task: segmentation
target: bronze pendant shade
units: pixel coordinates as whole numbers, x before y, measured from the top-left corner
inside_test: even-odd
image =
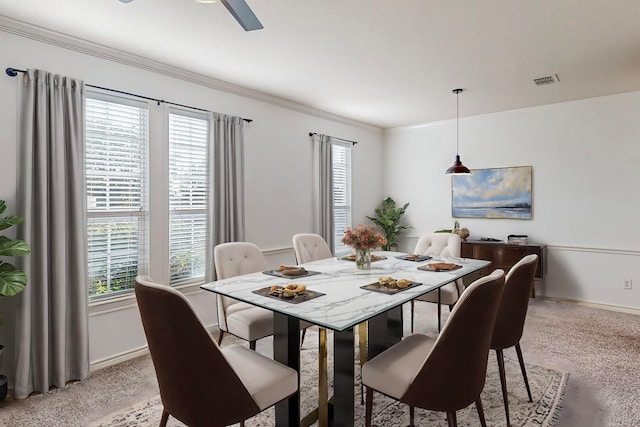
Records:
[[[459,93],[463,91],[463,89],[454,89],[453,92],[456,96],[456,155],[456,159],[453,165],[446,170],[446,174],[471,174],[470,170],[465,166],[461,162],[459,154]]]

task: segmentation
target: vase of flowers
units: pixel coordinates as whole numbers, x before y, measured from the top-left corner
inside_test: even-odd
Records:
[[[356,268],[364,270],[370,268],[371,262],[371,249],[383,246],[387,243],[386,239],[373,228],[369,226],[360,225],[355,229],[348,227],[345,229],[345,233],[341,240],[345,244],[354,248],[356,253],[355,256]]]
[[[356,249],[356,254],[355,261],[357,269],[365,270],[370,268],[371,264],[371,253],[369,247],[364,249]]]

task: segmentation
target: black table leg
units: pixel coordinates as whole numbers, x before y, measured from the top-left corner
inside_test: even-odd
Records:
[[[299,332],[299,319],[280,313],[274,312],[274,333],[273,348],[274,360],[282,363],[300,372],[300,355]],[[298,392],[279,403],[275,405],[275,425],[279,427],[298,426],[300,422],[300,396]]]
[[[398,306],[374,317],[369,319],[368,334],[368,359],[370,360],[374,357],[401,340],[403,332],[402,317],[402,306]]]
[[[438,304],[437,308],[438,324],[438,332],[442,331],[441,330],[441,288],[439,287],[437,291],[438,293]]]
[[[354,406],[355,402],[354,391],[354,378],[355,374],[354,361],[355,354],[354,347],[354,333],[352,328],[345,331],[339,332],[334,332],[334,387],[333,410],[333,427],[354,426]]]

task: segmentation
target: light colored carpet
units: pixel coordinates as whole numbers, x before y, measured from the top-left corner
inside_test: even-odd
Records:
[[[534,401],[529,403],[517,360],[506,359],[506,372],[510,387],[509,394],[512,425],[517,426],[551,426],[557,417],[567,375],[554,370],[531,365],[526,366]],[[111,414],[91,424],[91,427],[116,427],[153,426],[158,425],[163,407],[158,397],[138,403],[115,414]],[[317,399],[317,364],[316,360],[317,346],[309,345],[317,340],[317,333],[307,333],[307,343],[302,351],[301,388],[301,401],[302,413],[306,414],[316,407]],[[489,426],[497,426],[506,424],[496,360],[493,356],[489,362],[486,384],[482,396],[486,419]],[[374,394],[373,424],[379,426],[406,426],[409,420],[408,407],[382,395]],[[445,414],[416,409],[416,425],[447,426]],[[475,404],[458,412],[458,426],[477,426],[479,422]],[[246,426],[263,427],[274,425],[272,408],[244,422]],[[355,425],[364,425],[364,406],[356,404]],[[179,421],[170,418],[169,426],[184,426]],[[360,388],[356,386],[356,402],[360,400]]]
[[[576,305],[536,299],[531,300],[523,337],[521,342],[526,362],[571,373],[563,407],[557,425],[562,426],[593,427],[640,427],[640,316]]]
[[[640,427],[640,377],[637,373],[640,362],[640,316],[614,312],[539,299],[531,300],[522,343],[525,361],[529,364],[571,373],[556,426],[566,427]],[[23,427],[41,426],[64,427],[84,427],[139,402],[146,402],[158,394],[157,384],[150,358],[146,356],[95,372],[87,380],[73,384],[63,389],[17,401],[10,398],[0,403],[0,426]],[[435,334],[435,304],[420,303],[417,315],[416,331]],[[520,374],[516,372],[508,378],[509,393],[525,393]],[[270,343],[260,339],[257,350],[270,354]],[[495,369],[495,357],[491,355],[489,369]],[[506,356],[515,360],[515,352],[507,349]],[[489,378],[497,382],[497,375]],[[471,420],[477,425],[477,416]],[[506,424],[500,419],[499,425]],[[514,365],[510,360],[507,366]]]

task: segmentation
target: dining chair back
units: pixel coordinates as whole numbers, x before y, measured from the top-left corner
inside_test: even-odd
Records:
[[[221,349],[213,339],[194,311],[189,301],[181,294],[169,286],[157,284],[147,276],[137,276],[135,286],[135,293],[149,349],[157,377],[163,408],[161,426],[165,426],[170,415],[187,425],[196,427],[223,426],[241,422],[296,392],[298,376],[295,371],[255,352],[236,345]]]
[[[262,271],[267,269],[267,263],[261,251],[257,245],[247,242],[230,242],[217,245],[214,249],[214,262],[217,279],[220,280],[242,275]]]
[[[461,239],[458,234],[448,233],[434,233],[420,237],[418,241],[413,254],[426,255],[435,257],[450,258],[456,258],[460,257],[461,245]],[[441,330],[441,305],[447,305],[451,310],[458,300],[464,289],[464,285],[461,278],[440,288],[440,290],[428,293],[417,298],[418,301],[430,302],[438,304],[438,330]],[[411,332],[413,332],[414,322],[414,308],[415,304],[412,300],[411,307]]]
[[[460,257],[461,245],[461,239],[458,234],[450,233],[431,233],[420,238],[417,243],[413,254],[447,257]]]
[[[317,234],[310,234],[302,233],[293,235],[293,244],[296,260],[298,264],[302,264],[322,259],[331,258],[333,255],[327,243],[323,237]]]
[[[510,425],[510,421],[503,349],[515,346],[530,403],[532,398],[520,345],[520,340],[522,336],[530,297],[538,261],[538,255],[532,254],[524,257],[509,270],[505,280],[505,286],[501,302],[499,306],[491,343],[491,348],[496,351],[506,416],[508,426]]]
[[[437,338],[419,334],[413,334],[386,350],[363,366],[363,381],[367,388],[366,426],[370,425],[374,389],[410,406],[410,425],[413,425],[413,407],[446,412],[450,427],[456,425],[456,411],[475,402],[482,425],[485,425],[480,396],[485,380],[488,354],[496,315],[504,284],[504,271],[496,270],[491,274],[479,279],[469,286],[452,312],[449,320]]]
[[[228,297],[217,295],[218,320],[220,331],[218,341],[220,345],[225,331],[250,342],[251,347],[255,348],[256,340],[273,334],[273,316],[272,312]],[[221,280],[243,275],[267,270],[267,263],[260,249],[255,244],[247,242],[230,242],[217,245],[214,249],[214,262],[217,279]]]

